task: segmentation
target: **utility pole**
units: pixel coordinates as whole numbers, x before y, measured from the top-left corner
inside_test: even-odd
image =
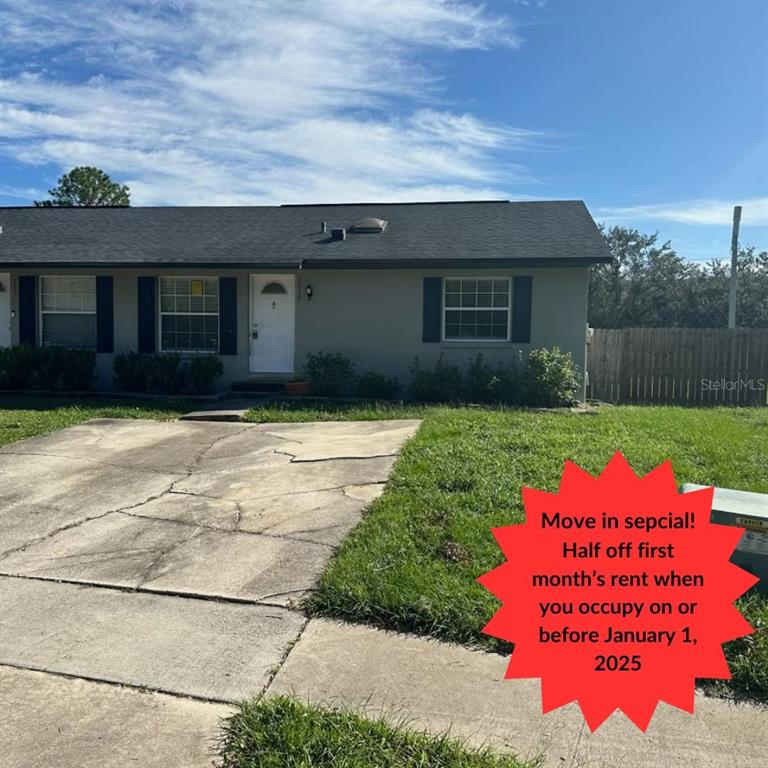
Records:
[[[733,222],[731,248],[731,265],[728,328],[735,329],[736,324],[737,284],[737,270],[738,242],[739,230],[742,208],[741,206],[735,206],[733,214]]]

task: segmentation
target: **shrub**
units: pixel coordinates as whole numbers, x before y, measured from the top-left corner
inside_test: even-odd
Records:
[[[196,394],[210,394],[214,389],[215,383],[221,376],[224,370],[222,362],[217,356],[211,355],[201,356],[193,357],[188,363],[189,381],[192,392]]]
[[[357,382],[356,391],[357,397],[365,399],[372,399],[393,400],[398,398],[400,394],[401,388],[397,379],[388,377],[372,372],[368,372],[359,378]]]
[[[521,392],[520,379],[514,366],[506,365],[495,368],[484,362],[483,354],[478,354],[476,358],[470,362],[464,382],[463,398],[470,402],[481,403],[503,403],[514,404],[519,401]]]
[[[409,392],[414,399],[426,402],[454,402],[462,399],[464,392],[464,384],[462,374],[458,367],[445,364],[442,352],[433,369],[429,370],[421,368],[419,358],[416,357],[410,369],[411,377]]]
[[[188,390],[188,371],[182,363],[181,355],[175,353],[158,353],[153,355],[149,362],[146,391],[155,394],[178,394]]]
[[[113,381],[118,390],[143,393],[147,391],[147,383],[152,355],[129,351],[116,354],[113,360]]]
[[[555,347],[532,350],[529,355],[527,369],[519,374],[514,363],[494,367],[486,362],[481,353],[471,360],[464,376],[457,366],[446,365],[441,354],[432,370],[422,369],[417,357],[411,369],[412,378],[409,389],[410,397],[425,402],[451,402],[460,401],[480,403],[495,403],[524,406],[556,407],[574,404],[579,385],[579,376],[570,355]]]
[[[525,377],[525,386],[524,399],[528,405],[547,407],[569,406],[575,403],[580,381],[576,367],[570,354],[563,352],[557,347],[533,349],[528,356],[528,366]]]
[[[55,388],[72,391],[87,391],[92,389],[95,378],[95,369],[96,357],[94,351],[70,349],[59,347],[51,347],[52,376],[51,380],[55,382]]]
[[[69,391],[86,391],[91,389],[95,378],[94,374],[96,358],[94,351],[56,347],[35,347],[24,345],[0,350],[0,389],[27,389]]]
[[[35,365],[35,358],[36,348],[24,345],[23,346],[0,349],[0,389],[28,389],[32,388]]]
[[[349,396],[355,391],[355,377],[354,364],[340,353],[320,353],[307,355],[307,362],[303,372],[312,384],[313,394],[320,396],[334,396],[338,397]]]
[[[123,391],[162,394],[180,394],[184,393],[205,394],[213,391],[216,380],[223,374],[223,366],[218,357],[206,355],[195,356],[185,361],[180,355],[173,353],[159,353],[143,354],[129,351],[115,355],[113,366],[113,379],[116,387]]]

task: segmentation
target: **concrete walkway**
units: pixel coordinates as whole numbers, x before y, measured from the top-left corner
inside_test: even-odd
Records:
[[[335,546],[359,519],[363,506],[380,492],[404,440],[416,431],[418,421],[275,425],[99,420],[0,449],[0,768],[60,768],[205,768],[211,765],[221,720],[240,699],[285,693],[333,706],[350,706],[372,714],[383,712],[437,732],[444,731],[531,757],[543,754],[548,768],[763,768],[768,752],[768,710],[699,696],[694,717],[661,704],[646,735],[617,715],[591,736],[574,704],[542,717],[537,682],[504,680],[505,658],[425,639],[305,617],[296,601],[311,590]]]
[[[307,623],[298,603],[312,589],[336,545],[359,519],[364,506],[381,492],[403,442],[418,429],[417,421],[260,425],[104,419],[0,448],[0,714],[0,767],[25,768],[54,765],[58,768],[116,768],[134,764],[147,768],[203,768],[211,763],[219,720],[232,702],[260,695]]]
[[[489,744],[529,759],[542,755],[544,768],[763,768],[768,762],[768,708],[739,704],[698,695],[694,717],[661,703],[645,735],[618,712],[594,733],[590,734],[575,703],[542,717],[538,681],[502,679],[508,662],[501,656],[416,637],[313,618],[266,691],[267,695],[288,694],[329,706],[351,707],[372,715],[384,714],[439,733],[447,731],[478,744]]]

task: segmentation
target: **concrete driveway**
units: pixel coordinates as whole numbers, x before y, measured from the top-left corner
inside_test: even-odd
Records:
[[[20,768],[56,764],[58,768],[81,768],[135,765],[194,768],[209,764],[218,719],[228,711],[227,704],[262,692],[307,621],[299,604],[315,584],[335,546],[358,520],[364,506],[381,492],[403,442],[418,429],[418,421],[254,425],[200,422],[94,421],[0,449],[0,713],[0,764]]]

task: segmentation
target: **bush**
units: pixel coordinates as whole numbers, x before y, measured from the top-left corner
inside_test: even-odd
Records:
[[[554,347],[532,350],[529,355],[527,369],[520,374],[514,364],[495,367],[488,364],[480,353],[469,364],[465,375],[458,367],[446,365],[441,354],[432,370],[422,369],[417,357],[411,369],[412,378],[408,392],[412,398],[425,402],[451,402],[496,403],[521,406],[559,407],[575,403],[579,384],[579,377],[571,356]]]
[[[411,378],[409,393],[414,399],[426,402],[453,402],[463,399],[464,393],[464,381],[459,367],[446,365],[441,352],[433,370],[421,369],[419,358],[416,357],[410,370]]]
[[[375,399],[388,400],[393,400],[399,397],[401,389],[399,382],[396,378],[390,378],[374,372],[369,372],[358,378],[356,389],[356,394],[358,398],[377,400]]]
[[[205,356],[197,356],[191,359],[188,364],[189,380],[192,392],[196,394],[208,394],[214,391],[215,383],[222,375],[224,369],[222,362],[217,356],[211,355]]]
[[[476,358],[470,362],[464,382],[463,398],[469,402],[480,403],[505,403],[514,404],[519,401],[522,387],[520,378],[513,364],[495,368],[484,362],[482,354],[478,354]]]
[[[113,360],[113,381],[117,389],[123,391],[143,393],[147,391],[147,383],[152,355],[144,354],[131,351],[116,354]]]
[[[179,394],[188,390],[188,371],[182,363],[181,355],[175,353],[158,353],[153,355],[149,362],[146,386],[146,391],[153,394]]]
[[[5,348],[0,349],[0,388],[5,390],[14,389],[31,389],[35,370],[35,360],[37,348],[24,345],[24,346]]]
[[[570,353],[562,352],[558,347],[533,349],[528,356],[528,368],[526,373],[524,397],[527,405],[546,407],[556,407],[572,405],[576,402],[576,396],[580,382],[577,370]]]
[[[96,359],[94,351],[56,347],[35,347],[24,345],[16,347],[0,349],[0,389],[25,389],[71,391],[87,391],[92,389],[95,377],[94,373]]]
[[[217,356],[201,355],[185,360],[177,353],[162,353],[142,354],[130,351],[115,355],[113,366],[113,380],[116,387],[122,391],[161,394],[180,394],[184,393],[205,394],[212,392],[216,381],[223,373],[223,365]]]
[[[340,353],[320,353],[307,355],[307,362],[304,369],[304,373],[311,383],[313,394],[320,396],[342,397],[352,395],[355,390],[355,365]]]

